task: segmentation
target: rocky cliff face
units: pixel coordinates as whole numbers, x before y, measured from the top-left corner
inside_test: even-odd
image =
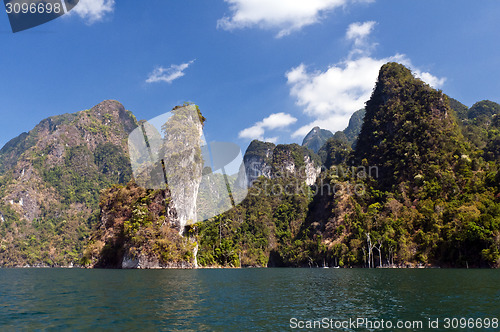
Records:
[[[310,156],[306,155],[305,157],[304,155],[304,163],[305,181],[307,185],[312,186],[315,182],[321,171],[321,167],[320,167],[312,160]]]
[[[191,228],[187,226],[197,221],[197,203],[207,202],[198,198],[204,163],[201,146],[202,142],[202,128],[204,119],[196,105],[185,105],[174,108],[161,127],[162,135],[145,121],[132,133],[129,142],[129,150],[133,151],[134,178],[142,185],[132,181],[125,186],[115,186],[102,192],[100,200],[99,226],[93,231],[82,262],[88,266],[112,268],[137,268],[141,269],[162,268],[189,268],[196,267],[196,241]],[[205,185],[219,186],[220,182],[216,175],[212,173],[214,180]],[[188,234],[183,234],[186,229]]]
[[[245,168],[246,178],[249,188],[258,177],[263,176],[270,179],[272,175],[271,170],[272,157],[275,146],[273,143],[265,142],[254,140],[250,144],[245,153],[243,159]],[[241,181],[245,180],[244,177],[240,177],[237,181]]]
[[[201,148],[202,130],[203,123],[200,119],[200,114],[196,105],[176,106],[172,111],[173,114],[163,126],[165,138],[162,155],[165,166],[168,185],[171,192],[173,204],[177,211],[182,233],[184,226],[193,223],[197,221],[197,213],[196,202],[202,175],[202,171],[205,163],[203,159]]]
[[[174,107],[171,112],[148,121],[142,121],[140,126],[131,133],[128,144],[136,183],[144,188],[153,189],[165,189],[167,185],[172,195],[172,203],[177,210],[182,232],[185,225],[190,224],[197,221],[196,199],[202,177],[202,170],[208,161],[202,150],[202,136],[203,118],[197,106],[192,104]]]
[[[137,186],[133,181],[124,186],[115,186],[102,192],[100,203],[100,221],[97,227],[92,231],[90,239],[83,256],[82,263],[87,266],[107,268],[149,269],[174,267],[179,268],[189,268],[196,267],[194,252],[196,245],[192,237],[180,235],[181,223],[177,212],[172,203],[172,196],[169,189],[147,189]]]

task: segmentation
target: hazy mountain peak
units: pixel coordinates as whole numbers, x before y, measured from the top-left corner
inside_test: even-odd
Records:
[[[317,153],[319,150],[325,143],[330,137],[334,137],[332,132],[328,130],[322,129],[320,127],[316,126],[306,135],[301,145],[307,147]]]

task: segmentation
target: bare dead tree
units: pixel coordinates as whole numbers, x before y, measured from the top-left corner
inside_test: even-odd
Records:
[[[391,245],[389,245],[388,248],[388,253],[387,262],[390,267],[393,267],[394,265],[393,260],[395,248]]]
[[[379,253],[379,267],[382,267],[382,253],[381,255],[382,242],[383,242],[381,238],[377,240],[378,244],[378,248],[375,244],[374,247]]]
[[[370,233],[367,233],[367,239],[368,257],[368,265],[370,269],[373,265],[374,267],[373,256],[373,249],[375,245],[371,243]]]

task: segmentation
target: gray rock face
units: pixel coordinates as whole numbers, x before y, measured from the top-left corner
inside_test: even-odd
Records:
[[[305,168],[304,167],[305,172],[306,180],[305,179],[306,184],[310,186],[314,184],[321,171],[321,167],[316,165],[315,164],[311,159],[309,156],[304,156],[304,160]]]
[[[164,189],[167,185],[172,195],[172,202],[177,212],[182,233],[185,225],[193,223],[197,221],[196,199],[201,181],[204,164],[203,154],[201,149],[203,132],[198,109],[195,105],[176,106],[171,112],[148,121],[142,122],[140,126],[129,135],[129,150],[131,154],[132,166],[136,183],[145,188],[152,189]],[[153,125],[161,119],[161,128]]]
[[[177,107],[172,110],[173,114],[163,127],[165,135],[164,149],[163,153],[167,179],[174,206],[177,211],[181,232],[183,232],[185,225],[193,223],[197,221],[197,211],[196,204],[204,163],[201,153],[202,125],[198,117],[198,113],[194,105]]]
[[[257,141],[253,141],[248,148],[244,156],[245,172],[249,187],[261,176],[271,179],[284,176],[294,176],[305,181],[309,185],[313,185],[321,171],[320,165],[314,161],[308,153],[307,149],[301,147],[295,144],[283,145],[275,145],[271,143],[266,143]],[[243,181],[239,177],[237,181]]]
[[[247,179],[248,184],[249,188],[253,183],[256,180],[261,176],[268,178],[272,178],[273,176],[271,164],[265,159],[259,157],[253,156],[249,157],[245,163],[245,171]],[[272,151],[268,150],[269,154],[267,155],[272,156]]]
[[[261,176],[268,178],[272,178],[272,162],[273,152],[276,146],[272,143],[253,140],[247,149],[243,158],[247,183],[248,187],[252,186],[253,182]],[[245,181],[244,177],[239,177],[236,181],[240,183],[240,186],[244,186],[241,182]]]

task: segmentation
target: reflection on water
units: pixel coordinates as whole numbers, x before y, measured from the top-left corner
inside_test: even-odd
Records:
[[[304,320],[364,318],[426,321],[430,318],[461,317],[473,318],[500,317],[500,270],[443,270],[325,269],[245,269],[223,270],[144,270],[0,269],[0,326],[4,329],[59,329],[138,330],[151,329],[169,331],[230,331],[253,330],[267,331],[289,329],[292,316]]]

